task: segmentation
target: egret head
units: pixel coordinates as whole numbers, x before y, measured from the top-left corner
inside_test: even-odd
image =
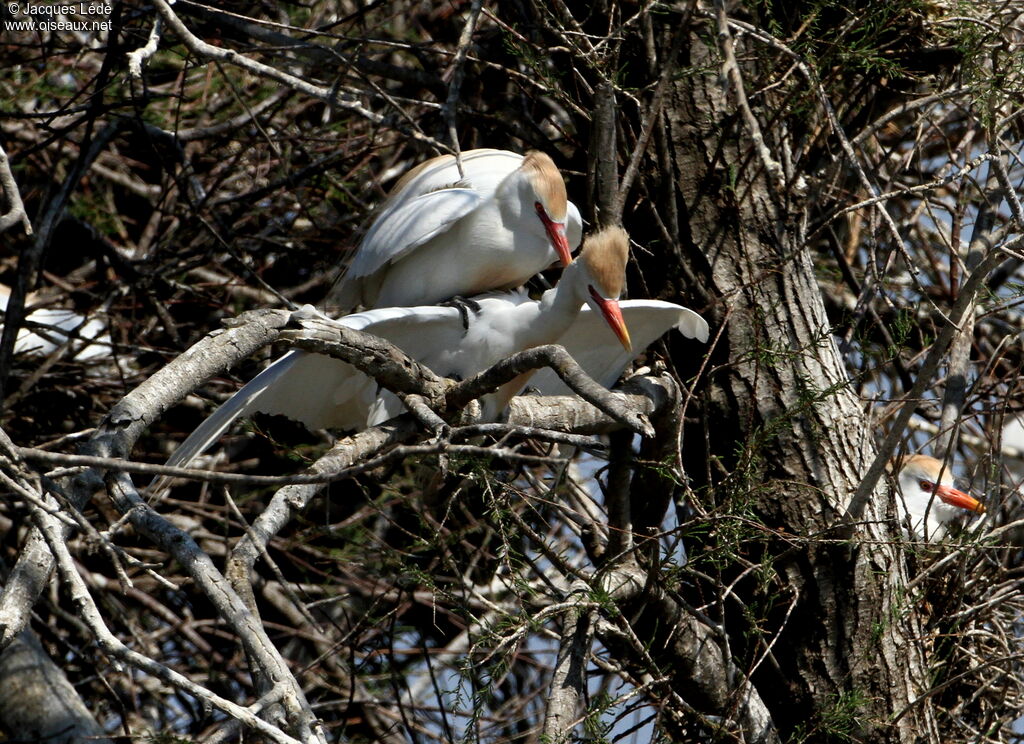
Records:
[[[625,285],[625,270],[629,252],[629,236],[620,226],[604,228],[586,238],[580,257],[586,277],[588,297],[587,301],[595,311],[601,314],[626,350],[631,352],[631,342],[618,301]]]
[[[533,207],[562,265],[567,266],[572,262],[571,247],[566,230],[569,211],[566,188],[563,177],[551,158],[543,152],[529,150],[524,157],[520,169],[524,175],[533,201]]]
[[[898,477],[897,505],[903,525],[909,516],[911,531],[928,539],[934,539],[944,536],[948,524],[962,515],[964,511],[981,513],[985,512],[985,506],[975,498],[953,486],[953,475],[949,466],[930,456],[915,454],[903,458]]]

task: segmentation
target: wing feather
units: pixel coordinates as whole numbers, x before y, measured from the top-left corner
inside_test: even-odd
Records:
[[[422,163],[404,176],[389,195],[360,244],[346,275],[355,279],[372,274],[448,228],[492,195],[501,181],[520,166],[524,156],[508,151],[489,149],[476,149],[462,154],[463,174],[459,173],[454,156],[444,155]]]
[[[293,351],[280,358],[264,370],[220,406],[175,449],[166,464],[171,466],[186,467],[221,437],[236,419],[258,411],[259,398],[270,388],[281,383],[299,360],[301,353]]]
[[[453,224],[475,210],[483,200],[480,194],[472,188],[456,187],[442,189],[421,195],[404,203],[389,214],[381,214],[368,231],[348,268],[346,277],[356,279],[371,275],[392,261],[399,259],[410,251],[451,228]]]
[[[292,350],[269,366],[226,401],[184,440],[167,461],[168,465],[186,467],[218,440],[237,419],[260,412],[287,416],[313,430],[322,428],[361,429],[365,427],[378,395],[376,382],[346,363],[330,357]],[[347,316],[339,321],[350,327],[386,338],[415,358],[424,359],[456,344],[463,333],[459,311],[452,307],[421,307],[417,308],[383,308]]]
[[[586,305],[571,327],[558,342],[563,345],[589,376],[609,389],[618,379],[629,364],[664,333],[673,328],[679,330],[684,336],[706,342],[708,337],[708,325],[697,313],[674,303],[652,300],[626,300],[619,303],[633,342],[633,352],[626,352],[622,347],[601,316]],[[539,370],[529,384],[543,395],[568,395],[572,392],[551,369]]]

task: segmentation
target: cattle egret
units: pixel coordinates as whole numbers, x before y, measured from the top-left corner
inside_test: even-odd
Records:
[[[942,539],[946,534],[948,525],[966,511],[980,513],[985,512],[985,506],[975,498],[955,488],[951,468],[933,457],[915,454],[903,458],[898,480],[897,507],[905,537],[911,535],[930,541]]]
[[[587,374],[596,381],[609,388],[616,382],[630,363],[652,343],[668,330],[675,328],[686,337],[706,342],[709,335],[708,325],[701,316],[689,309],[674,303],[652,300],[626,300],[619,303],[622,315],[633,339],[633,350],[627,350],[609,341],[601,319],[588,307],[584,307],[571,326],[559,341]],[[570,389],[552,370],[542,369],[531,379],[530,385],[542,395],[570,395]]]
[[[605,336],[614,336],[625,350],[631,348],[630,339],[617,299],[623,288],[629,238],[621,228],[609,228],[587,238],[579,259],[564,270],[559,284],[534,302],[523,291],[487,294],[473,299],[478,308],[473,308],[466,328],[459,308],[440,306],[382,308],[346,316],[336,322],[385,338],[441,376],[463,379],[482,371],[515,352],[562,340],[585,303],[589,305],[611,330],[603,329]],[[237,392],[188,437],[168,461],[172,465],[185,465],[212,444],[237,417],[259,412],[286,415],[311,429],[330,428],[349,430],[375,425],[403,411],[403,406],[393,394],[380,390],[376,382],[343,361],[320,355],[294,351],[281,358]],[[483,401],[484,416],[495,417],[529,379],[525,375],[509,383]]]
[[[345,311],[357,307],[419,306],[490,291],[515,288],[559,259],[565,267],[572,261],[571,250],[581,242],[582,222],[578,209],[568,201],[563,176],[548,155],[534,150],[523,155],[503,150],[479,149],[462,153],[463,176],[459,172],[454,155],[445,155],[424,162],[404,175],[392,190],[358,248],[330,301]]]

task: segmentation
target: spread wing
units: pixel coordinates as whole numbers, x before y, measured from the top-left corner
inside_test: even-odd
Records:
[[[378,383],[344,362],[322,355],[293,351],[277,360],[239,390],[188,436],[169,458],[168,465],[185,467],[217,441],[236,419],[259,412],[284,415],[303,424],[312,430],[323,428],[357,430],[365,428],[378,397]],[[429,357],[438,351],[454,347],[464,334],[459,310],[452,307],[419,307],[415,308],[384,308],[347,316],[339,321],[349,327],[386,338],[416,359],[423,359],[429,365]],[[391,396],[392,403],[375,409],[397,414],[397,399]]]
[[[615,383],[629,364],[666,331],[675,328],[687,337],[706,342],[708,338],[708,325],[697,313],[674,303],[651,300],[626,300],[619,303],[633,343],[633,352],[626,352],[608,327],[603,318],[588,306],[584,307],[571,327],[558,342],[563,345],[588,375],[609,389]],[[530,381],[530,385],[544,395],[571,395],[571,391],[550,368],[539,371]]]

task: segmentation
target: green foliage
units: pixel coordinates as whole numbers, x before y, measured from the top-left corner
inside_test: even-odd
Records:
[[[890,327],[890,331],[892,339],[892,344],[887,350],[887,355],[890,359],[895,357],[904,348],[912,333],[917,326],[914,316],[910,309],[905,308],[898,310]]]
[[[598,694],[593,697],[583,722],[585,740],[590,744],[606,744],[611,741],[611,736],[615,727],[615,718],[606,714],[614,710],[616,702],[612,697],[606,694]]]
[[[122,218],[117,210],[99,202],[103,195],[94,192],[90,193],[80,192],[72,197],[68,210],[71,215],[94,227],[101,234],[112,237],[125,233],[125,228]]]
[[[1006,114],[1006,107],[1017,108],[1024,88],[1024,61],[1018,52],[1000,44],[993,44],[993,20],[1006,23],[1011,16],[1000,19],[991,3],[962,0],[954,4],[935,27],[943,42],[956,49],[962,61],[957,71],[961,84],[974,87],[977,91],[974,100],[978,102],[979,116],[986,126],[990,126]]]
[[[836,0],[825,0],[796,4],[782,4],[765,0],[757,4],[768,27],[776,37],[787,40],[791,47],[817,68],[819,75],[824,76],[833,68],[874,77],[897,77],[910,74],[900,57],[905,50],[913,48],[918,42],[914,33],[927,13],[927,4],[921,0],[897,0],[893,2],[853,4]]]
[[[870,698],[860,691],[855,689],[842,692],[835,696],[832,706],[823,709],[815,719],[797,727],[789,741],[789,744],[800,744],[818,742],[825,744],[836,744],[859,741],[857,734],[862,725],[862,709],[870,703]]]
[[[193,744],[195,740],[187,737],[179,736],[169,732],[162,732],[141,736],[140,740],[149,744]]]

